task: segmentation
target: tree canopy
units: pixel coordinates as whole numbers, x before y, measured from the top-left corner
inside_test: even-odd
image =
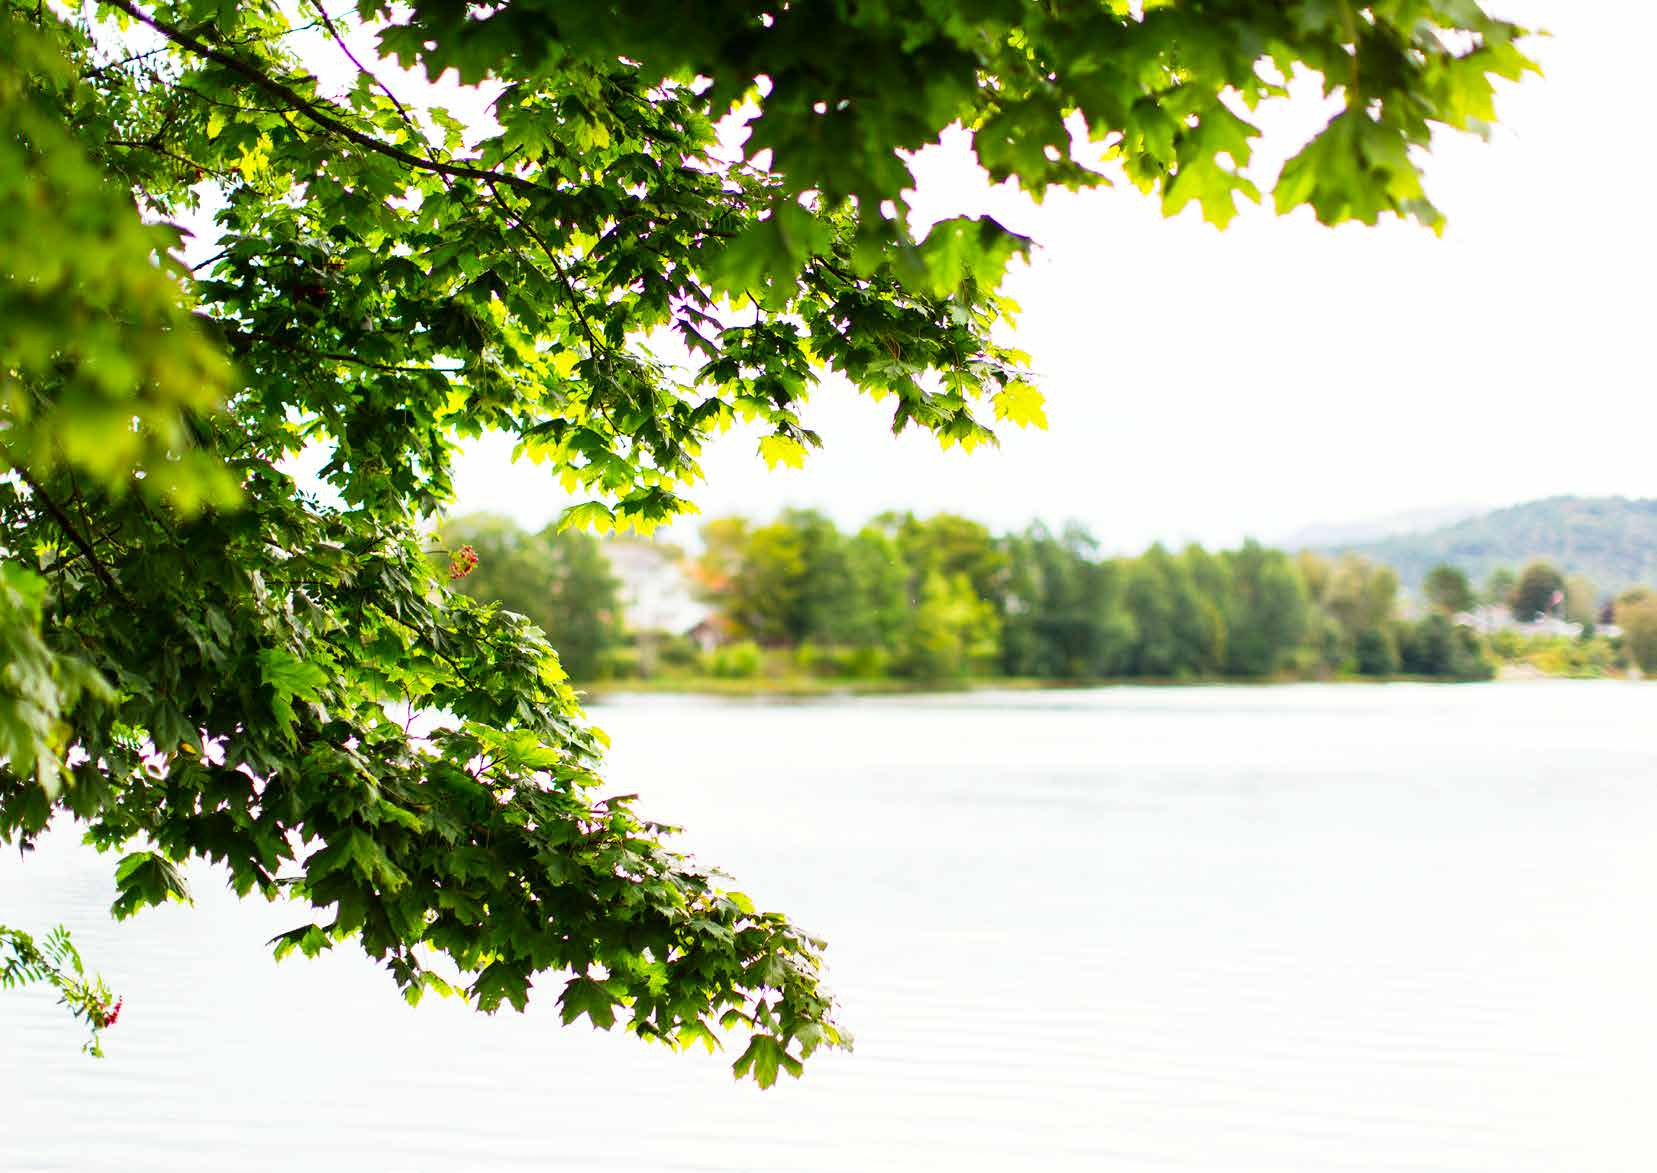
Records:
[[[1492,79],[1522,74],[1521,31],[1466,0],[1259,0],[824,4],[363,1],[346,13],[306,4],[112,0],[82,10],[0,0],[0,509],[0,838],[26,846],[62,811],[101,849],[119,850],[117,916],[185,894],[179,863],[195,856],[222,864],[237,892],[289,897],[317,911],[274,944],[309,954],[354,939],[411,998],[452,987],[483,1010],[524,1006],[541,975],[555,975],[563,1015],[681,1046],[746,1029],[735,1071],[767,1084],[821,1047],[846,1043],[819,978],[820,943],[673,850],[628,797],[598,797],[602,734],[586,725],[556,654],[531,622],[453,591],[421,524],[449,501],[456,446],[494,428],[587,501],[568,515],[574,525],[647,527],[686,511],[702,442],[737,417],[760,422],[765,459],[796,464],[819,439],[799,423],[798,404],[825,370],[890,403],[894,429],[914,425],[967,448],[990,439],[993,421],[1042,421],[1023,357],[991,332],[1013,309],[998,291],[1004,268],[1032,244],[988,218],[947,218],[917,237],[907,221],[908,152],[963,124],[986,171],[1036,192],[1127,178],[1175,212],[1194,202],[1218,225],[1268,190],[1280,212],[1307,206],[1326,224],[1395,214],[1438,226],[1418,165],[1436,127],[1478,131],[1491,116]],[[1251,174],[1252,109],[1301,68],[1317,72],[1340,110],[1274,177]],[[406,93],[390,61],[481,88],[449,111]],[[317,483],[296,481],[289,458],[317,448],[328,454]],[[1109,148],[1104,172],[1076,161],[1073,134]],[[413,728],[389,704],[446,715],[436,729]],[[734,108],[750,132],[739,148],[717,129]]]
[[[1566,576],[1550,562],[1538,560],[1527,565],[1520,574],[1514,589],[1513,613],[1522,620],[1529,621],[1545,614],[1552,615],[1563,598],[1567,584]]]
[[[1423,592],[1430,605],[1441,612],[1451,615],[1470,610],[1476,603],[1476,597],[1467,577],[1458,567],[1442,562],[1429,571],[1423,583]]]

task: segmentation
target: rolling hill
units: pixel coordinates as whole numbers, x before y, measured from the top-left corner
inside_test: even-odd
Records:
[[[1462,568],[1477,586],[1498,566],[1517,570],[1535,558],[1547,559],[1569,574],[1584,574],[1607,595],[1637,583],[1657,584],[1657,499],[1587,498],[1561,496],[1509,507],[1424,532],[1332,547],[1331,552],[1351,550],[1393,567],[1405,587],[1415,591],[1428,571],[1441,562]]]

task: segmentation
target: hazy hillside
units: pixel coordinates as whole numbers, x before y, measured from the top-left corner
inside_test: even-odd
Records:
[[[1306,526],[1285,535],[1274,536],[1267,544],[1290,550],[1309,549],[1340,549],[1403,535],[1413,535],[1446,527],[1488,513],[1491,505],[1465,504],[1412,510],[1361,521],[1322,522]]]
[[[1479,585],[1497,567],[1519,568],[1534,558],[1547,558],[1567,572],[1585,574],[1605,593],[1636,583],[1657,584],[1657,499],[1555,497],[1498,510],[1431,531],[1336,547],[1355,550],[1394,567],[1406,587],[1415,591],[1428,570],[1443,561],[1459,567]]]

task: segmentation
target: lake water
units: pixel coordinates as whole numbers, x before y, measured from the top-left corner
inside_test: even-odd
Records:
[[[43,992],[0,994],[0,1169],[19,1170],[653,1170],[1116,1170],[1647,1173],[1657,1166],[1657,686],[1553,682],[1470,686],[1321,686],[1106,690],[761,704],[690,698],[617,699],[592,711],[616,741],[609,776],[653,817],[687,825],[687,846],[732,872],[743,890],[831,940],[831,976],[858,1049],[818,1059],[768,1093],[730,1080],[727,1056],[675,1055],[622,1036],[559,1026],[551,1004],[489,1019],[436,999],[414,1011],[360,954],[271,963],[263,940],[301,920],[291,908],[234,902],[210,870],[196,871],[197,907],[153,910],[120,927],[107,921],[111,866],[60,834],[20,867],[13,852],[0,863],[0,920],[40,929],[63,920],[127,1004],[101,1063],[79,1055],[79,1033]]]

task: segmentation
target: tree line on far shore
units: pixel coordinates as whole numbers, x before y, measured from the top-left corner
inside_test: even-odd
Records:
[[[578,681],[698,674],[735,678],[781,674],[859,680],[943,681],[990,677],[1082,680],[1314,679],[1405,676],[1473,680],[1491,677],[1499,660],[1523,653],[1522,640],[1481,637],[1451,617],[1482,602],[1504,602],[1518,614],[1580,615],[1591,638],[1594,624],[1621,618],[1628,634],[1593,650],[1551,649],[1563,667],[1614,669],[1631,660],[1657,670],[1657,594],[1634,590],[1603,611],[1590,585],[1543,563],[1493,576],[1480,592],[1455,568],[1442,565],[1427,576],[1419,605],[1407,609],[1394,571],[1356,555],[1293,554],[1251,541],[1231,550],[1153,546],[1135,557],[1105,557],[1093,536],[1073,524],[1054,532],[1039,524],[1004,536],[957,514],[885,513],[850,533],[816,510],[788,510],[769,522],[729,516],[705,524],[699,555],[663,548],[663,557],[681,559],[689,590],[713,609],[698,641],[678,631],[641,631],[624,612],[620,585],[600,540],[582,532],[528,532],[503,518],[475,515],[454,520],[442,532],[447,547],[472,546],[477,567],[455,581],[458,588],[526,615],[550,633]]]

